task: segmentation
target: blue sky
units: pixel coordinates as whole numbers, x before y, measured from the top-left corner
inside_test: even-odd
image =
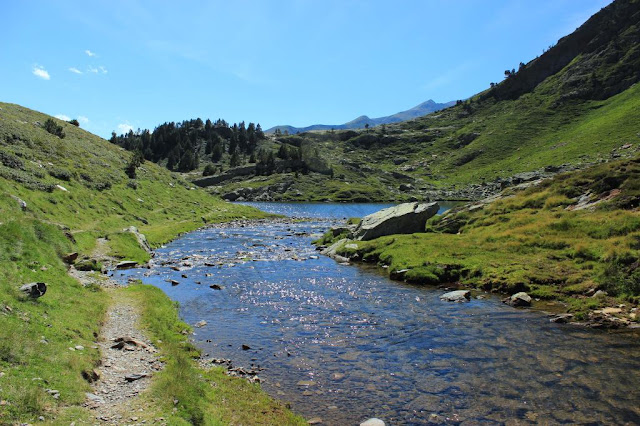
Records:
[[[341,124],[363,114],[375,117],[392,114],[431,99],[441,102],[469,97],[503,78],[503,72],[540,55],[545,48],[566,36],[611,0],[410,0],[394,1],[358,0],[188,1],[33,1],[3,1],[0,11],[0,101],[15,103],[50,114],[79,119],[82,127],[103,137],[132,128],[153,128],[160,123],[199,117],[261,123],[264,130],[275,125]]]

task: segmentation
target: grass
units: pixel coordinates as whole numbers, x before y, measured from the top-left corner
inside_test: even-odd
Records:
[[[307,423],[304,419],[293,414],[280,403],[274,401],[261,391],[259,386],[242,380],[226,376],[220,367],[204,370],[198,367],[193,358],[198,356],[199,352],[189,341],[185,333],[192,330],[187,324],[179,320],[176,307],[161,290],[152,286],[139,284],[130,286],[122,291],[141,306],[142,321],[154,344],[160,348],[160,355],[166,363],[165,369],[156,374],[151,390],[144,398],[149,407],[146,414],[149,418],[164,417],[169,424],[221,425],[226,424],[279,425],[302,425]]]
[[[521,191],[510,190],[503,199],[474,210],[455,209],[446,216],[433,218],[427,225],[428,233],[389,236],[370,241],[357,243],[358,249],[342,249],[337,252],[349,256],[357,254],[365,261],[387,265],[391,274],[405,269],[404,280],[429,284],[460,282],[467,286],[510,294],[525,290],[538,299],[558,299],[570,303],[570,310],[583,315],[586,310],[599,306],[602,301],[586,298],[590,292],[601,289],[623,301],[634,303],[640,302],[640,269],[638,263],[640,252],[640,216],[637,209],[640,204],[640,158],[600,165],[581,172],[561,175],[538,186]],[[585,210],[567,210],[567,205],[574,205],[583,194],[592,194],[592,201],[605,200]],[[332,239],[327,235],[322,241],[326,244]],[[617,194],[608,200],[609,194]]]
[[[131,154],[70,124],[58,120],[66,135],[63,140],[45,131],[41,125],[50,117],[16,105],[0,103],[0,373],[0,400],[8,402],[0,407],[0,424],[34,423],[43,415],[45,422],[57,424],[90,419],[90,413],[81,407],[91,386],[83,379],[82,372],[94,368],[101,358],[95,343],[106,310],[111,300],[109,295],[96,286],[84,287],[68,275],[66,266],[61,259],[65,254],[76,251],[90,258],[98,238],[107,238],[109,254],[143,263],[149,256],[125,229],[133,225],[144,233],[152,247],[157,247],[184,233],[210,223],[242,218],[261,218],[267,215],[253,208],[229,204],[198,189],[178,176],[152,163],[144,163],[137,171],[137,180],[131,180],[123,172]],[[156,336],[163,336],[169,342],[163,349],[169,361],[167,372],[155,387],[171,385],[184,394],[178,411],[169,415],[184,422],[196,422],[221,408],[211,408],[211,381],[202,382],[201,375],[210,375],[194,368],[190,355],[196,353],[183,335],[180,341],[172,334],[177,320],[175,310],[165,297],[150,290],[138,294],[133,289],[128,295],[138,297],[148,295],[158,306],[149,305],[145,320]],[[257,386],[236,395],[224,393],[227,410],[213,417],[224,423],[246,418],[243,413],[234,413],[234,406],[246,407],[258,401],[281,413],[283,419],[293,416],[269,399]],[[44,296],[36,300],[29,300],[17,290],[23,283],[45,281],[49,288]],[[59,400],[45,390],[51,388],[60,392]],[[242,385],[229,382],[229,388]],[[82,350],[68,349],[83,346]]]

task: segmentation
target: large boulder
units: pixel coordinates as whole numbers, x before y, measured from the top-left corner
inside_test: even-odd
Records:
[[[355,238],[359,240],[369,240],[388,235],[399,234],[409,234],[424,231],[427,220],[438,213],[439,207],[437,202],[427,203],[412,202],[400,204],[396,206],[383,209],[370,215],[364,217],[355,231]]]

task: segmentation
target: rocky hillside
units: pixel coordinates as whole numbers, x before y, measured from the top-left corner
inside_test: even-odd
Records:
[[[250,199],[299,200],[343,200],[477,199],[500,190],[504,186],[625,156],[632,156],[640,144],[640,88],[637,83],[640,77],[640,0],[615,2],[601,10],[573,33],[563,38],[544,54],[508,72],[503,81],[457,105],[415,120],[363,130],[312,132],[272,138],[272,143],[276,151],[281,145],[310,147],[329,164],[334,173],[329,176],[311,173],[307,175],[283,174],[236,178],[216,184],[211,190],[217,193]]]

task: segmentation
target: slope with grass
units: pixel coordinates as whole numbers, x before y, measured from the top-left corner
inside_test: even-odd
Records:
[[[132,179],[124,173],[132,154],[70,124],[56,120],[63,130],[64,138],[46,131],[43,125],[50,117],[17,105],[2,103],[0,107],[0,325],[0,424],[44,421],[58,423],[90,419],[90,414],[82,405],[91,386],[82,376],[98,365],[100,357],[95,341],[110,298],[97,284],[84,286],[69,276],[61,257],[75,251],[88,256],[98,247],[109,255],[145,262],[150,255],[140,248],[133,234],[122,232],[125,227],[136,226],[146,235],[151,245],[156,246],[207,223],[242,218],[264,217],[263,213],[247,207],[228,204],[196,188],[179,177],[152,163],[143,163],[136,171],[136,178]],[[184,338],[171,337],[178,325],[175,308],[162,293],[147,290],[149,301],[140,293],[130,292],[143,305],[152,303],[155,308],[144,315],[144,322],[159,338],[167,339],[167,354],[188,365],[190,377],[200,373],[190,357],[196,353]],[[238,394],[237,407],[252,403],[261,408],[248,414],[256,417],[246,421],[269,423],[274,405],[256,387]],[[189,380],[179,385],[186,395],[197,395],[197,405],[212,404],[211,392],[202,393],[203,382]],[[49,284],[45,296],[35,300],[29,299],[18,290],[21,284],[38,281]],[[226,411],[211,412],[212,416],[205,424],[230,422],[241,415],[228,406]],[[158,407],[173,400],[173,395],[168,392],[153,392]],[[274,421],[297,422],[286,410],[278,408]],[[172,416],[184,422],[192,421],[193,410],[185,409]],[[96,244],[98,238],[106,242],[105,248]],[[231,393],[223,395],[233,405]],[[183,401],[185,408],[194,401]],[[243,386],[231,383],[227,386]]]
[[[449,285],[456,282],[463,286],[511,294],[525,290],[534,298],[559,302],[579,320],[595,319],[593,309],[627,304],[620,314],[622,324],[639,319],[629,310],[640,302],[640,156],[635,159],[608,163],[577,172],[562,174],[524,189],[508,189],[496,200],[463,206],[428,222],[425,233],[389,236],[366,242],[356,242],[357,248],[343,246],[337,253],[348,257],[385,266],[392,276],[416,283]],[[610,297],[591,297],[599,290],[606,292]],[[327,234],[323,243],[331,242],[332,235]]]
[[[363,197],[378,201],[416,199],[478,199],[498,190],[514,176],[522,172],[566,170],[637,153],[640,139],[640,85],[640,0],[618,0],[601,10],[573,33],[561,39],[555,46],[512,73],[500,83],[447,109],[413,120],[360,131],[310,132],[298,135],[274,137],[274,143],[296,146],[304,144],[314,148],[332,167],[333,175],[276,175],[266,183],[262,177],[240,178],[222,184],[214,190],[223,195],[250,184],[254,189],[249,195],[253,200],[264,192],[255,189],[276,183],[289,182],[288,190],[281,194],[267,190],[273,199],[293,200],[355,200]],[[372,180],[376,182],[368,192],[358,186],[368,186]]]

